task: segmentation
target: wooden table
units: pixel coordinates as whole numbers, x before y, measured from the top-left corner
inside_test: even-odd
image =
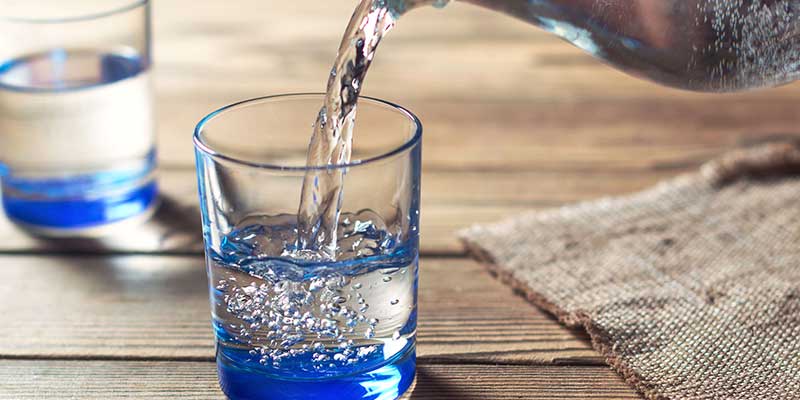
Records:
[[[599,399],[638,398],[592,349],[584,332],[566,329],[489,276],[478,264],[466,258],[453,233],[459,228],[565,203],[631,192],[685,171],[731,147],[795,132],[800,114],[796,110],[800,90],[797,86],[724,97],[673,91],[625,76],[551,36],[515,20],[457,3],[444,10],[421,10],[404,19],[382,46],[364,93],[401,103],[418,113],[425,125],[418,383],[412,399]],[[154,1],[156,81],[163,204],[155,219],[139,229],[101,240],[49,241],[31,238],[4,221],[0,222],[0,315],[0,399],[222,398],[216,382],[190,136],[193,126],[206,112],[232,101],[264,94],[320,90],[354,1],[281,2],[262,0],[216,1]]]

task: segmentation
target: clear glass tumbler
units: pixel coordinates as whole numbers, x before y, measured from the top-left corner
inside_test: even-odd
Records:
[[[418,118],[400,106],[368,97],[359,101],[352,162],[346,165],[305,165],[311,125],[324,99],[322,94],[294,94],[261,98],[230,105],[207,116],[196,128],[194,138],[213,323],[217,341],[217,366],[222,389],[230,399],[395,399],[408,389],[415,377],[415,350],[421,138],[422,128]],[[332,262],[310,259],[297,252],[297,214],[305,174],[341,172],[346,173],[338,227],[336,257]]]
[[[151,62],[150,5],[148,0],[38,0],[5,2],[0,12],[0,174],[3,208],[11,220],[40,234],[69,236],[102,233],[110,226],[143,218],[154,208],[156,197],[153,112],[150,70]]]

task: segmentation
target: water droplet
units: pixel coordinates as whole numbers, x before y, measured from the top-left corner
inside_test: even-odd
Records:
[[[390,276],[384,276],[382,280],[387,283],[391,281],[392,281],[392,277]]]
[[[392,339],[395,340],[396,340],[400,339],[400,335],[401,336],[399,331],[395,331],[392,335]]]
[[[341,362],[346,360],[346,356],[342,354],[338,353],[339,354],[335,354],[333,358],[335,359],[333,360],[339,361]]]
[[[363,283],[357,282],[359,283],[354,283],[352,286],[352,288],[356,290],[361,289],[363,285],[361,284]]]
[[[392,305],[397,305],[399,303],[399,299],[394,299],[389,303]]]

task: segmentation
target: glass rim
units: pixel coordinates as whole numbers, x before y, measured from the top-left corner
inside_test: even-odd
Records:
[[[0,21],[4,21],[17,23],[40,24],[53,24],[77,22],[94,20],[121,14],[150,4],[151,0],[128,0],[125,4],[107,10],[75,15],[76,16],[43,18],[10,16],[0,13]]]
[[[361,166],[387,159],[404,152],[417,145],[421,140],[423,128],[420,119],[413,113],[404,107],[388,101],[368,96],[360,96],[359,100],[364,100],[386,106],[406,117],[414,126],[414,134],[398,146],[394,146],[389,150],[368,158],[343,164],[304,166],[281,165],[269,163],[263,163],[245,160],[220,153],[204,142],[201,136],[201,132],[205,125],[217,117],[232,111],[241,106],[266,100],[312,97],[323,97],[324,93],[306,92],[302,93],[290,93],[264,96],[252,98],[232,103],[215,110],[206,116],[196,125],[193,135],[193,141],[195,149],[214,159],[222,160],[242,166],[253,168],[277,171],[297,171],[334,170]]]

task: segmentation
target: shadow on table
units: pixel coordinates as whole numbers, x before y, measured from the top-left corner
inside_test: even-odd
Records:
[[[405,398],[409,400],[436,399],[481,400],[481,397],[473,393],[469,393],[457,380],[449,379],[437,374],[425,365],[417,365],[416,384],[412,392]]]
[[[46,262],[58,264],[59,275],[71,290],[90,292],[113,299],[109,305],[124,310],[122,303],[114,305],[114,301],[134,301],[142,303],[164,301],[172,296],[202,299],[207,297],[207,284],[204,261],[202,257],[202,240],[200,214],[196,205],[188,206],[163,195],[159,207],[149,220],[108,237],[63,239],[37,238],[43,248],[42,253],[54,253],[62,255],[56,258],[45,257]]]
[[[183,204],[170,196],[162,195],[156,212],[146,221],[138,225],[132,225],[110,235],[96,238],[49,238],[38,236],[33,238],[44,252],[67,253],[119,254],[141,253],[152,254],[168,253],[173,254],[201,254],[203,250],[202,239],[202,230],[199,207],[195,204]]]
[[[58,258],[46,258],[41,262],[58,263],[61,267],[62,277],[73,286],[88,290],[136,296],[140,293],[149,293],[157,297],[159,293],[190,293],[205,297],[207,288],[204,262],[201,257],[203,249],[200,213],[197,205],[178,201],[162,194],[157,210],[151,218],[139,225],[134,225],[108,236],[96,238],[55,238],[35,237],[34,254],[60,254]],[[187,258],[174,256],[198,256]]]

